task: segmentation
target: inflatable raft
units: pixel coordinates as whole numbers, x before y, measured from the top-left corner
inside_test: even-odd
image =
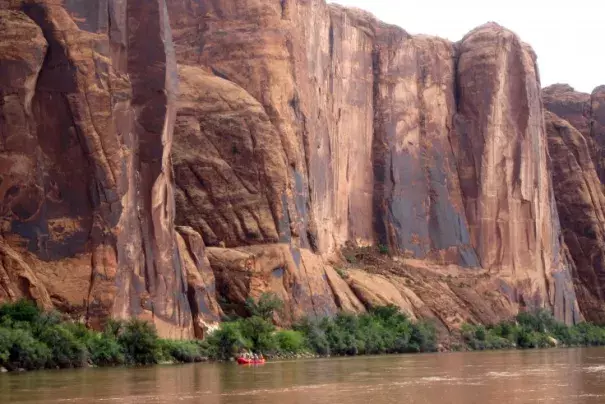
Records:
[[[265,363],[265,359],[259,359],[253,360],[255,359],[238,358],[237,361],[237,363],[241,365],[256,364],[263,364]]]

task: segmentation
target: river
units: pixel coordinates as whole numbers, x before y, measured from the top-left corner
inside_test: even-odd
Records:
[[[159,366],[147,368],[121,368],[50,371],[0,375],[0,403],[123,403],[127,404],[166,403],[234,404],[245,403],[281,404],[285,403],[354,404],[421,403],[456,404],[487,403],[509,404],[518,403],[605,403],[605,349],[600,348],[571,349],[403,355],[275,362],[255,367],[239,366],[232,363],[212,363],[177,366]]]

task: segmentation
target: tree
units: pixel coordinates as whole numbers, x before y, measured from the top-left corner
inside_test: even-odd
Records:
[[[251,317],[259,317],[265,320],[271,320],[273,316],[276,311],[280,311],[283,307],[283,302],[273,293],[263,293],[257,301],[252,298],[248,298],[246,301],[246,307]]]

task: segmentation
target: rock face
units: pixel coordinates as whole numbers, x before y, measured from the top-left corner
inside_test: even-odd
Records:
[[[540,300],[547,298],[556,311],[568,319],[577,318],[575,299],[561,245],[559,223],[548,166],[547,143],[540,97],[540,87],[534,53],[512,33],[495,24],[488,24],[469,33],[462,41],[459,48],[458,75],[459,112],[456,118],[457,129],[451,140],[456,157],[461,187],[472,239],[482,267],[496,272],[519,286],[522,300],[537,299],[533,304],[541,306]]]
[[[589,143],[589,147],[590,153],[601,182],[605,183],[605,86],[597,87],[592,94],[588,94],[577,92],[569,85],[561,84],[557,84],[544,89],[543,94],[544,105],[546,109],[570,123]]]
[[[454,44],[437,38],[413,37],[396,28],[382,27],[378,32],[374,62],[375,88],[374,144],[373,155],[374,177],[374,197],[377,237],[380,242],[409,256],[436,260],[468,267],[479,267],[478,258],[471,244],[455,162],[449,138],[456,107],[454,96],[455,66]]]
[[[177,58],[181,66],[182,90],[175,134],[174,161],[177,174],[177,221],[200,232],[208,245],[228,247],[223,251],[213,249],[211,261],[223,294],[240,303],[246,297],[272,289],[308,314],[318,309],[306,299],[294,299],[288,286],[271,287],[268,273],[283,272],[288,285],[310,276],[301,256],[318,254],[331,259],[346,244],[383,246],[396,255],[446,265],[488,270],[500,283],[492,289],[510,299],[509,313],[521,307],[552,307],[559,318],[572,323],[580,319],[560,232],[549,167],[539,81],[533,51],[510,32],[492,23],[478,28],[456,45],[438,38],[410,35],[401,29],[381,23],[365,12],[326,5],[323,1],[289,2],[252,0],[242,9],[235,0],[222,2],[169,0]],[[360,290],[372,290],[370,277],[350,276],[349,287],[361,301]],[[329,289],[300,288],[304,295],[330,296]],[[283,257],[278,260],[258,259],[265,254]],[[411,305],[402,305],[412,314],[419,311]],[[425,295],[427,308],[438,309]],[[244,271],[246,258],[256,262]],[[404,296],[401,286],[390,286]]]
[[[191,226],[202,234],[209,245],[218,245],[221,241],[230,247],[244,245],[250,240],[260,243],[275,243],[280,240],[279,229],[274,216],[281,207],[281,197],[285,191],[284,179],[287,172],[284,159],[274,148],[280,143],[276,132],[260,103],[243,90],[232,83],[196,67],[180,66],[181,95],[179,102],[173,157],[176,181],[177,222]]]
[[[25,297],[85,317],[92,326],[99,326],[109,317],[138,317],[154,321],[163,336],[204,337],[227,309],[242,312],[245,300],[271,290],[285,301],[285,309],[275,320],[284,324],[306,315],[331,315],[340,310],[359,312],[379,304],[394,303],[415,318],[433,318],[447,331],[466,321],[487,323],[508,317],[520,309],[546,307],[567,323],[580,320],[570,268],[583,311],[600,309],[600,292],[586,282],[599,275],[600,252],[589,262],[580,261],[581,239],[572,247],[567,222],[572,216],[561,210],[581,200],[596,212],[595,180],[605,169],[600,150],[581,162],[578,135],[599,146],[605,139],[605,89],[585,98],[544,97],[546,106],[578,104],[572,119],[580,134],[549,117],[549,146],[561,159],[553,164],[553,188],[535,54],[511,32],[492,23],[478,28],[456,44],[436,37],[413,36],[362,11],[327,4],[322,0],[291,1],[287,0],[107,0],[94,5],[81,2],[0,0],[0,186],[2,221],[0,244],[0,301]],[[560,177],[586,191],[571,202],[558,197]],[[560,164],[574,161],[588,175],[580,177]],[[600,216],[587,213],[580,222],[596,227]],[[560,209],[567,248],[562,242],[557,205]]]
[[[86,317],[91,324],[98,326],[108,317],[125,318],[135,316],[152,320],[162,335],[178,337],[193,335],[192,317],[187,299],[187,279],[183,271],[174,228],[174,193],[170,151],[176,110],[177,74],[166,7],[163,0],[148,1],[108,1],[103,8],[72,1],[60,6],[54,1],[18,2],[0,2],[1,51],[0,58],[0,110],[2,222],[2,257],[0,297],[4,299],[33,298],[45,307],[54,306]]]
[[[605,123],[601,105],[603,97],[603,88],[597,88],[592,95],[575,92],[571,87],[564,85],[554,85],[543,90],[544,105],[551,111],[546,114],[546,122],[549,149],[552,161],[552,171],[555,193],[564,237],[571,257],[573,278],[578,297],[580,308],[588,320],[601,323],[605,322],[605,295],[603,289],[605,273],[603,266],[605,255],[605,197],[603,193],[602,160],[602,129]]]

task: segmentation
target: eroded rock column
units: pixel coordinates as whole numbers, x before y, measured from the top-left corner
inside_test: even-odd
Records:
[[[460,42],[457,84],[458,102],[457,131],[451,138],[457,160],[461,187],[472,240],[482,267],[506,277],[517,290],[510,294],[523,306],[532,307],[549,305],[567,321],[573,321],[575,317],[575,300],[572,290],[567,286],[569,278],[561,248],[558,220],[548,164],[545,133],[538,75],[533,51],[511,32],[491,23],[473,30]]]

